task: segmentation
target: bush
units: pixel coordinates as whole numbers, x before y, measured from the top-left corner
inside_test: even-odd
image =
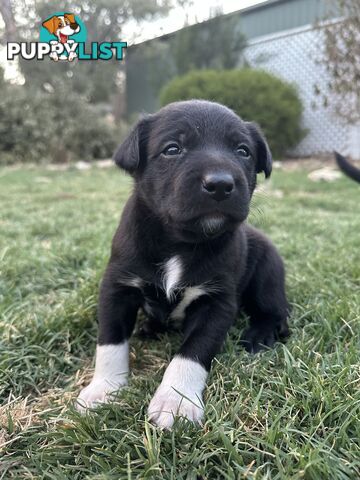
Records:
[[[87,103],[80,97],[69,92],[57,93],[44,93],[33,91],[29,92],[26,87],[14,86],[6,86],[0,100],[0,164],[6,164],[18,162],[64,162],[77,159],[88,160],[100,158],[106,158],[111,157],[117,143],[115,127],[100,117],[95,107]]]
[[[268,141],[274,157],[281,158],[287,150],[296,145],[303,137],[305,133],[301,126],[302,105],[295,88],[276,77],[261,70],[242,69],[221,71],[209,70],[193,71],[188,74],[174,79],[162,89],[160,96],[160,103],[164,105],[174,101],[198,98],[219,102],[229,107],[245,120],[254,121],[260,125],[264,132]]]

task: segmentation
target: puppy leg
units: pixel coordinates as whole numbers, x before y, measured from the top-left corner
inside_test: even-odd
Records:
[[[174,422],[175,416],[182,416],[195,423],[200,423],[203,417],[204,409],[202,396],[212,359],[220,349],[227,333],[235,317],[236,311],[235,295],[230,298],[223,293],[223,297],[213,298],[205,297],[196,301],[196,306],[190,306],[186,318],[184,341],[178,353],[172,360],[166,370],[162,381],[150,403],[148,413],[150,420],[161,428],[170,429]]]
[[[265,247],[261,256],[257,261],[254,271],[247,287],[242,295],[242,305],[245,311],[250,317],[250,326],[244,331],[241,342],[247,351],[252,353],[256,353],[264,348],[273,347],[274,343],[289,336],[289,330],[287,320],[289,313],[289,305],[286,298],[285,289],[285,274],[282,259],[270,241]]]
[[[111,394],[127,384],[127,380],[129,369],[129,353],[128,340],[132,332],[141,300],[141,291],[134,287],[127,287],[121,286],[111,279],[108,274],[105,274],[100,293],[99,306],[99,330],[96,357],[95,371],[91,383],[82,390],[77,400],[77,408],[81,411],[87,408],[94,408],[97,404],[111,400]]]

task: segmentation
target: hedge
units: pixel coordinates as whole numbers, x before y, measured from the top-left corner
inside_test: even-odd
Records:
[[[283,157],[288,150],[296,145],[304,136],[305,132],[301,126],[302,105],[295,87],[264,71],[246,68],[233,70],[205,70],[193,71],[183,76],[175,78],[163,88],[160,94],[160,101],[163,106],[174,101],[198,98],[219,102],[229,107],[245,120],[257,122],[263,130],[268,141],[274,157],[279,158]]]

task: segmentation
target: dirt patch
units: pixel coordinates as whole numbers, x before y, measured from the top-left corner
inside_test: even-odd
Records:
[[[300,170],[305,170],[310,171],[326,167],[331,168],[338,169],[334,158],[331,154],[327,156],[323,156],[304,158],[287,158],[280,161],[274,161],[274,168],[278,168],[287,172],[295,171]]]

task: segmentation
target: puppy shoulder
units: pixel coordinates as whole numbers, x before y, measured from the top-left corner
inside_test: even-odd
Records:
[[[253,244],[262,244],[271,243],[267,236],[261,231],[258,229],[252,226],[245,222],[242,226],[245,235],[248,243]]]
[[[247,239],[248,252],[248,256],[255,260],[256,259],[275,258],[281,258],[275,246],[271,240],[261,231],[251,225],[245,224],[244,226]]]
[[[120,221],[113,238],[112,243],[112,256],[118,256],[121,252],[128,251],[129,256],[134,244],[134,240],[136,224],[134,220],[134,205],[135,201],[133,195],[128,199],[125,205],[121,215]]]

